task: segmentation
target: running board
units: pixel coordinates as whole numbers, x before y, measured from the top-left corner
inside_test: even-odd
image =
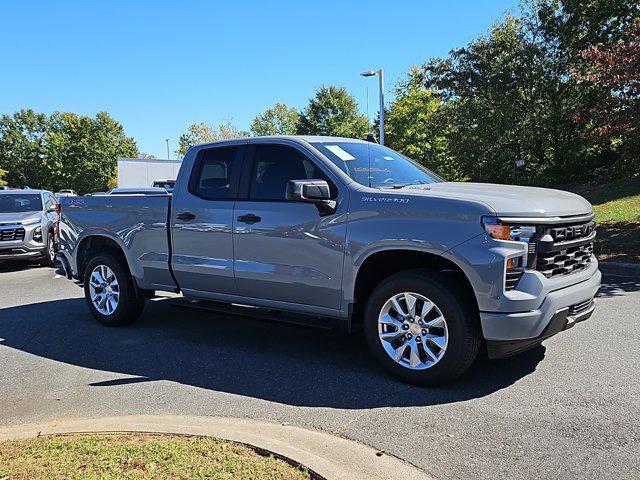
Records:
[[[204,300],[199,300],[184,298],[176,298],[171,300],[171,306],[196,310],[203,310],[228,315],[240,316],[289,324],[331,331],[338,328],[340,320],[327,317],[321,317],[304,314],[288,312],[280,310],[237,304],[233,304]]]

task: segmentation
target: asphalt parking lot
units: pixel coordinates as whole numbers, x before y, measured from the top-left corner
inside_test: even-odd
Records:
[[[551,339],[527,354],[501,361],[480,361],[464,378],[446,388],[430,389],[407,386],[389,378],[371,361],[361,335],[350,336],[309,328],[177,308],[169,297],[150,301],[141,320],[129,328],[112,329],[100,326],[86,312],[81,289],[51,269],[0,264],[0,422],[4,425],[36,422],[62,418],[134,414],[177,414],[249,417],[321,429],[355,439],[405,459],[439,478],[630,478],[640,476],[640,331],[640,282],[624,277],[605,277],[596,313],[590,320]]]

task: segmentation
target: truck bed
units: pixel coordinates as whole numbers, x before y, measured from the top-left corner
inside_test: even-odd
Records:
[[[130,267],[139,287],[146,289],[172,290],[176,287],[169,267],[170,249],[168,229],[171,195],[108,195],[61,198],[60,239],[60,252],[65,255],[74,273],[81,276],[84,272],[78,271],[77,248],[86,237],[98,235],[112,240],[119,244],[127,257]]]

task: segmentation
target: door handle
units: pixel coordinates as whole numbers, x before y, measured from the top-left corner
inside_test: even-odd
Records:
[[[250,224],[257,223],[261,221],[261,217],[257,216],[253,214],[248,214],[237,217],[237,221],[244,223]]]
[[[188,212],[184,212],[179,214],[175,217],[179,220],[184,221],[194,220],[197,217],[192,213]]]

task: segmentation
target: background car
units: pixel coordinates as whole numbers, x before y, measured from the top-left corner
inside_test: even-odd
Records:
[[[58,201],[55,195],[51,192],[43,190],[3,190],[0,194],[0,260],[15,260],[22,259],[27,260],[38,259],[43,266],[51,266],[55,263],[56,243],[56,231],[59,219],[58,210]]]
[[[64,197],[77,196],[77,194],[74,190],[70,189],[63,189],[56,193],[57,198]]]

